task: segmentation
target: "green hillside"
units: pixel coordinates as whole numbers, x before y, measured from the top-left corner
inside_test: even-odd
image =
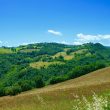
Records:
[[[21,93],[21,94],[14,96],[9,96],[1,97],[0,100],[0,110],[56,110],[88,110],[88,104],[91,108],[89,110],[97,110],[96,106],[97,108],[98,106],[98,110],[110,110],[110,104],[109,106],[110,98],[110,67],[106,67],[108,68],[101,69],[83,76],[63,82],[58,84],[52,85],[47,86],[40,89],[36,89]],[[102,109],[99,109],[105,105],[106,107],[106,103],[104,102],[107,102],[107,107]],[[92,96],[95,92],[93,103],[91,100],[92,100]],[[74,107],[78,105],[77,109]],[[90,104],[94,104],[92,105],[90,106]],[[95,109],[92,108],[95,107]]]
[[[95,44],[91,43],[75,46],[71,45],[67,45],[55,43],[38,43],[36,44],[22,45],[18,47],[11,47],[9,48],[5,47],[1,47],[0,50],[0,96],[9,95],[15,95],[21,92],[33,89],[34,88],[38,88],[51,84],[53,84],[61,82],[81,76],[89,73],[98,69],[106,67],[110,65],[110,48],[102,45],[98,43]]]
[[[13,51],[9,48],[0,48],[0,54],[6,54],[13,53]]]

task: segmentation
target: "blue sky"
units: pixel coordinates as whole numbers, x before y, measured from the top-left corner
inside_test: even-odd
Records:
[[[55,42],[71,44],[76,44],[74,45],[90,42],[99,42],[105,45],[110,45],[110,0],[0,0],[0,46],[4,45],[7,46],[16,46],[22,44],[32,43],[39,42]]]

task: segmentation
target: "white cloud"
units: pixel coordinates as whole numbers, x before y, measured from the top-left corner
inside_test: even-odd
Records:
[[[72,43],[75,45],[81,45],[83,43],[76,41]]]
[[[0,44],[2,44],[2,41],[0,41]]]
[[[12,47],[10,46],[9,46],[7,41],[0,41],[0,48],[1,46]]]
[[[24,42],[20,45],[28,45],[30,43]]]
[[[54,30],[48,30],[48,33],[50,33],[57,36],[62,36],[62,33]]]
[[[25,45],[38,43],[39,42],[24,42],[20,45]]]
[[[92,43],[96,42],[99,42],[106,41],[110,40],[110,35],[109,34],[107,35],[100,35],[102,34],[95,35],[91,35],[79,33],[78,35],[77,33],[77,38],[75,39],[73,43],[74,45],[78,45],[90,42],[94,42]]]
[[[62,42],[57,42],[63,44],[70,45],[70,43],[66,41],[60,41]]]

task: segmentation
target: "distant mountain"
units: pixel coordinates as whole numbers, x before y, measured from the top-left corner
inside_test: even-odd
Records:
[[[61,82],[67,80],[82,76],[83,75],[96,70],[102,68],[106,67],[110,65],[110,47],[106,47],[99,43],[93,44],[94,43],[89,43],[77,46],[69,45],[54,43],[35,43],[37,44],[21,45],[22,46],[7,48],[9,47],[1,47],[0,50],[0,94],[1,96],[6,95],[14,95],[20,93],[20,92],[30,90],[30,89],[42,87],[49,84],[53,84]]]

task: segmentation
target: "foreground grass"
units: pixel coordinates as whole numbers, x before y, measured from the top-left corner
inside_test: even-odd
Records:
[[[71,97],[67,97],[63,94],[62,93],[60,97],[57,93],[55,98],[55,95],[54,97],[50,95],[47,96],[47,95],[38,94],[22,96],[8,97],[4,97],[4,99],[0,99],[0,110],[110,110],[110,100],[109,95],[110,97],[110,92],[105,93],[107,94],[103,94],[97,95],[93,93],[93,95],[91,96],[80,96],[73,94],[71,94]]]
[[[106,96],[101,96],[103,95],[99,96],[94,93],[92,97],[91,96],[91,101],[89,98],[89,101],[86,97],[82,97],[82,100],[78,99],[74,100],[76,101],[76,104],[73,105],[73,110],[110,110],[110,102],[108,101],[110,101],[108,97]]]

